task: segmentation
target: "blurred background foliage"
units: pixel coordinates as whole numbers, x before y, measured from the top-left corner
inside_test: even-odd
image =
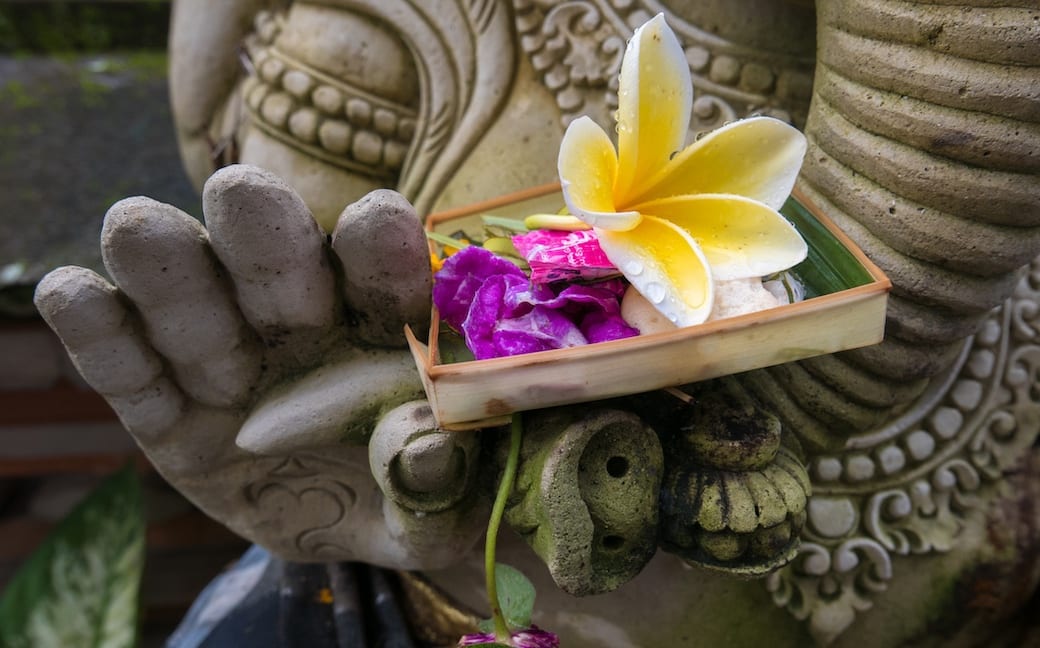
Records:
[[[198,215],[198,198],[180,165],[167,90],[166,51],[171,2],[155,0],[108,0],[102,1],[0,0],[0,184],[4,189],[0,194],[0,316],[34,318],[31,296],[35,285],[47,270],[65,264],[81,265],[103,273],[98,244],[101,223],[108,206],[125,196],[146,195]]]
[[[164,47],[169,26],[169,2],[160,0],[144,0],[137,2],[46,2],[21,0],[0,3],[0,54],[39,53],[99,52],[115,49],[137,49],[155,47]]]
[[[97,586],[70,587],[73,575],[109,576],[96,559],[82,564],[69,556],[99,556],[98,551],[56,551],[81,544],[45,539],[69,530],[104,532],[93,514],[73,516],[83,524],[61,521],[108,476],[131,459],[137,467],[144,518],[122,512],[117,519],[143,525],[144,555],[129,543],[122,550],[110,539],[86,547],[115,549],[121,559],[142,558],[141,617],[129,613],[118,626],[138,631],[138,646],[160,647],[204,585],[244,550],[246,543],[196,510],[154,472],[104,402],[81,382],[53,334],[35,313],[31,298],[37,282],[48,270],[71,263],[104,272],[98,245],[102,222],[109,205],[127,196],[146,195],[198,216],[201,212],[199,197],[181,168],[168,98],[166,48],[172,2],[155,0],[0,0],[0,593],[19,581],[5,598],[0,594],[0,628],[12,632],[37,594],[58,592],[68,601],[102,601]],[[119,480],[105,492],[132,503],[133,487]],[[61,569],[46,572],[59,554]],[[123,605],[121,611],[136,614],[136,605]],[[107,567],[122,564],[106,557]],[[58,645],[93,645],[77,641]],[[136,585],[119,591],[136,592]]]

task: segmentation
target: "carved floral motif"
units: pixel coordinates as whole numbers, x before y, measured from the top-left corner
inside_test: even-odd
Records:
[[[695,88],[695,99],[690,130],[692,135],[709,131],[735,119],[753,114],[769,115],[799,125],[804,124],[812,82],[813,60],[761,51],[728,41],[684,21],[653,0],[586,0],[561,2],[554,0],[514,0],[516,24],[521,46],[547,89],[552,92],[561,111],[564,127],[580,115],[588,115],[601,124],[611,124],[616,107],[617,80],[625,44],[635,28],[663,10],[684,48]]]
[[[349,551],[349,547],[343,541],[341,524],[349,524],[349,513],[355,508],[358,498],[357,491],[344,481],[330,477],[340,471],[358,470],[357,466],[332,462],[320,457],[301,455],[284,459],[273,465],[267,476],[247,485],[245,489],[246,502],[258,510],[273,512],[280,518],[286,529],[297,529],[291,541],[299,553],[320,556],[327,554],[340,555]],[[321,520],[315,520],[314,511],[321,511]],[[294,516],[301,516],[298,524]]]

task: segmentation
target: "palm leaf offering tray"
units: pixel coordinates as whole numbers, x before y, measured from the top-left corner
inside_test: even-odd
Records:
[[[408,328],[405,333],[432,408],[442,428],[460,430],[505,424],[514,412],[609,398],[684,384],[877,343],[883,339],[889,280],[844,233],[796,191],[780,211],[807,243],[807,257],[788,271],[804,290],[803,300],[754,312],[675,329],[585,345],[475,361],[459,336],[445,325],[435,307],[426,343]],[[426,229],[446,235],[481,231],[483,215],[517,219],[533,213],[556,212],[561,206],[560,186],[554,183],[482,203],[429,216]]]

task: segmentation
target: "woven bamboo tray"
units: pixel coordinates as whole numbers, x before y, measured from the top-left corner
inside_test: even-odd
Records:
[[[803,235],[809,246],[808,258],[791,271],[806,285],[806,300],[753,313],[661,333],[576,347],[487,360],[450,361],[453,354],[441,353],[441,321],[435,308],[426,344],[408,327],[405,333],[432,408],[441,427],[454,431],[505,424],[514,412],[609,398],[689,383],[872,344],[882,341],[890,281],[842,231],[797,192],[781,210]],[[428,217],[427,227],[443,233],[479,227],[481,213],[520,218],[534,212],[555,212],[563,205],[559,187],[554,183]]]

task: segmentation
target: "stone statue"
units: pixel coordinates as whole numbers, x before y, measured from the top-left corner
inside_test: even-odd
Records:
[[[461,204],[553,180],[559,139],[568,121],[584,113],[609,126],[621,54],[633,28],[662,10],[683,43],[696,91],[691,137],[743,115],[769,113],[804,128],[810,143],[799,185],[893,280],[885,342],[876,346],[764,369],[688,388],[709,410],[656,394],[530,414],[504,557],[539,583],[538,624],[560,633],[565,645],[898,645],[1017,645],[1010,617],[1027,602],[1040,576],[1036,438],[1040,425],[1040,15],[1033,0],[817,0],[680,1],[614,0],[328,1],[207,3],[181,0],[174,7],[170,85],[186,168],[204,189],[205,228],[174,208],[139,197],[120,201],[108,213],[101,239],[113,284],[80,268],[59,268],[40,282],[36,303],[92,386],[105,395],[161,472],[210,515],[289,560],[355,560],[424,573],[461,604],[480,610],[480,559],[471,549],[483,531],[504,435],[438,431],[399,331],[426,326],[430,280],[420,218],[437,207]]]

